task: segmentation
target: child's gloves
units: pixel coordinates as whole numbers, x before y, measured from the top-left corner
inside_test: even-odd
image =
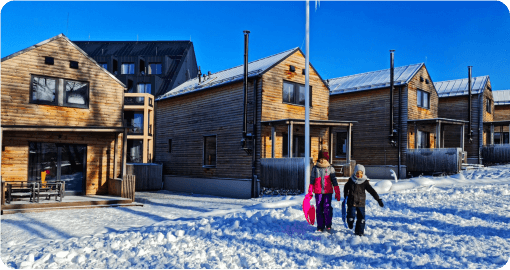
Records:
[[[335,199],[338,201],[340,201],[341,197],[339,186],[334,186],[335,195]]]
[[[380,207],[384,207],[384,205],[382,201],[382,199],[381,199],[377,200],[377,201],[380,206]]]
[[[308,194],[312,196],[313,196],[313,186],[314,185],[310,184],[308,190]]]

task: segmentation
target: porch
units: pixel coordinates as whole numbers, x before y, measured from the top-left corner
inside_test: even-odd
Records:
[[[492,122],[483,122],[484,130],[488,128],[488,132],[481,150],[483,164],[510,163],[510,146],[509,141],[510,121],[494,121]]]
[[[420,119],[408,120],[408,145],[406,153],[406,160],[407,172],[413,175],[422,174],[455,174],[461,171],[464,162],[465,164],[467,155],[464,148],[465,142],[465,125],[469,121],[441,118],[434,118],[432,119]],[[460,127],[460,132],[457,131]]]
[[[279,119],[281,120],[265,121],[261,122],[263,127],[262,131],[261,172],[260,179],[262,187],[304,190],[304,170],[305,162],[304,157],[305,145],[304,131],[305,119]],[[335,167],[337,175],[337,181],[346,181],[348,176],[351,174],[355,163],[351,158],[351,148],[352,126],[357,121],[310,120],[310,141],[311,167],[318,158],[319,151],[324,151],[329,153],[329,162]],[[345,150],[345,161],[338,162],[333,159],[335,155],[334,151],[335,147],[333,136],[334,131],[341,131],[347,134],[344,142]]]

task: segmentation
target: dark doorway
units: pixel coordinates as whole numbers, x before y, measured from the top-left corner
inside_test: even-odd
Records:
[[[46,176],[46,181],[57,180],[61,180],[65,182],[65,186],[66,194],[81,194],[84,192],[86,165],[86,145],[54,143],[36,142],[29,142],[29,148],[28,181],[41,181],[41,172],[45,171],[49,173]]]

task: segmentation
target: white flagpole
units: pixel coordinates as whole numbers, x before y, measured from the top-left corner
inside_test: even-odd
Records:
[[[305,194],[309,193],[308,192],[308,187],[310,183],[310,135],[309,108],[310,110],[309,101],[309,0],[306,0],[306,26],[305,59],[305,172],[304,176],[305,178],[304,184],[305,182]]]

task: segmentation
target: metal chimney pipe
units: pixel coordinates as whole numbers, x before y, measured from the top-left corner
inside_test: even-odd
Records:
[[[248,51],[249,35],[250,31],[246,30],[243,31],[244,35],[244,77],[243,81],[244,95],[244,103],[243,124],[243,133],[242,146],[244,149],[246,145],[247,125],[247,111],[248,79]]]
[[[472,66],[468,66],[468,115],[469,127],[468,132],[469,142],[472,143],[472,132],[473,134],[472,127],[472,107],[471,103],[472,103],[471,99],[472,95]]]
[[[390,136],[390,143],[393,143],[394,137],[394,129],[393,125],[394,125],[393,113],[394,97],[393,99],[394,85],[394,51],[396,50],[390,50]]]
[[[201,68],[199,65],[198,71],[198,75],[199,83],[201,83]]]

